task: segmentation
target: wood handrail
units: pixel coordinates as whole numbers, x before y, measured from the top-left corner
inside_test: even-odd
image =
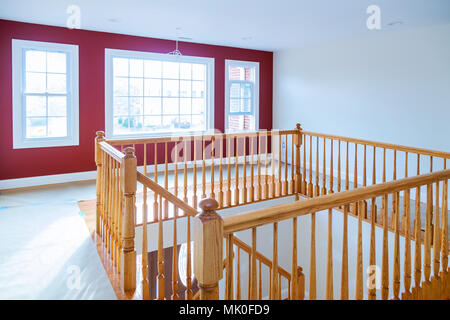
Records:
[[[383,195],[433,183],[439,181],[450,179],[450,169],[444,170],[380,184],[373,185],[363,188],[355,189],[333,194],[319,196],[308,200],[274,206],[264,209],[239,214],[224,218],[224,233],[231,233],[248,229],[268,224],[311,213],[334,208],[347,204],[374,198]]]
[[[307,135],[324,138],[337,140],[364,145],[368,145],[373,146],[380,148],[384,148],[389,149],[411,153],[443,158],[450,159],[450,153],[448,152],[438,151],[420,148],[404,146],[400,145],[393,144],[373,141],[340,136],[336,135],[325,134],[307,131],[302,131],[302,134]]]
[[[112,146],[112,145],[105,141],[100,141],[99,144],[101,149],[121,164],[125,156],[125,154],[121,152]]]
[[[198,212],[193,208],[184,202],[167,190],[143,174],[137,171],[137,180],[145,186],[147,187],[157,194],[162,196],[162,197],[170,202],[177,207],[182,210],[188,215],[193,216],[197,215]]]
[[[127,145],[149,143],[159,143],[172,142],[189,141],[203,139],[205,136],[209,141],[212,137],[217,138],[223,137],[221,138],[232,137],[256,137],[260,135],[263,136],[270,136],[274,134],[278,135],[293,134],[298,133],[298,130],[276,130],[272,129],[274,130],[260,131],[245,132],[215,133],[207,133],[199,135],[170,136],[152,137],[146,138],[124,139],[112,139],[105,141],[111,145]]]

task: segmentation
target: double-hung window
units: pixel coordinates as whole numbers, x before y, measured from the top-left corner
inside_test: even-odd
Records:
[[[167,54],[105,49],[105,94],[106,134],[107,138],[138,137],[198,132],[203,132],[213,129],[213,85],[214,59],[210,58],[183,56],[179,56]]]
[[[226,60],[225,65],[226,69],[225,76],[225,127],[227,131],[249,131],[258,130],[259,114],[259,63],[242,61]]]
[[[13,124],[13,145],[14,149],[27,148],[65,146],[78,145],[79,141],[78,96],[78,46],[65,44],[31,41],[12,39]]]

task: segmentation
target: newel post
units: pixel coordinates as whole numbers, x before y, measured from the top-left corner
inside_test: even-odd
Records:
[[[97,131],[95,141],[95,161],[97,169],[96,188],[96,232],[100,237],[102,228],[100,219],[102,215],[102,209],[103,199],[101,199],[101,193],[103,180],[102,173],[102,162],[100,142],[105,141],[105,133],[102,131]]]
[[[199,204],[201,212],[195,216],[193,221],[194,245],[194,273],[198,281],[200,289],[200,300],[219,300],[219,281],[223,276],[223,220],[215,211],[219,206],[218,202],[214,199],[209,198],[201,200]]]
[[[133,291],[136,287],[136,253],[134,244],[135,232],[135,214],[136,210],[135,201],[137,185],[137,162],[134,151],[134,148],[128,147],[124,149],[125,156],[121,165],[121,174],[123,193],[124,197],[123,204],[122,231],[121,273],[120,278],[121,286],[124,291]]]
[[[295,152],[296,152],[295,157],[295,184],[294,191],[296,195],[296,199],[298,196],[301,192],[301,185],[302,177],[300,167],[300,149],[302,142],[302,130],[301,125],[297,122],[296,128],[297,132],[294,136]]]

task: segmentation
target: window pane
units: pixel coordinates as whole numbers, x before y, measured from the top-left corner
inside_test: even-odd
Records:
[[[26,96],[26,116],[29,117],[42,116],[46,117],[46,97],[44,96]]]
[[[163,110],[164,114],[178,114],[178,98],[163,98]]]
[[[66,73],[66,65],[67,55],[66,53],[56,52],[47,52],[47,72],[64,73]]]
[[[241,99],[241,112],[250,112],[252,111],[251,104],[252,103],[251,99]]]
[[[41,73],[27,72],[26,74],[25,87],[25,92],[30,93],[45,93],[46,91],[46,75],[45,73]]]
[[[230,88],[230,97],[233,98],[239,98],[240,96],[240,84],[238,83],[231,83]]]
[[[163,80],[163,95],[166,97],[178,97],[179,93],[179,81],[177,80]]]
[[[176,123],[178,122],[178,116],[163,116],[163,128],[167,129],[174,128]]]
[[[192,91],[191,81],[185,81],[181,80],[180,83],[180,96],[183,97],[191,97],[191,89]]]
[[[47,92],[50,93],[66,93],[66,75],[64,74],[47,74]]]
[[[180,120],[178,124],[177,128],[182,129],[190,129],[191,125],[191,117],[190,115],[188,116],[180,116]]]
[[[253,90],[253,86],[249,83],[242,83],[241,86],[241,97],[249,98],[252,97]]]
[[[143,77],[143,60],[139,59],[130,59],[129,62],[129,76],[132,77]]]
[[[129,86],[130,93],[129,91],[130,96],[143,96],[143,79],[141,78],[130,78],[129,81],[130,88]]]
[[[121,78],[115,77],[113,82],[114,91],[114,95],[117,96],[128,96],[128,78]]]
[[[47,134],[46,129],[47,122],[47,118],[43,117],[41,118],[27,118],[26,121],[26,138],[33,138],[46,137]]]
[[[230,99],[230,111],[231,113],[236,112],[240,112],[240,99]]]
[[[161,116],[145,116],[144,119],[144,126],[145,130],[160,130],[161,128]]]
[[[204,99],[192,99],[192,112],[193,114],[197,114],[204,113],[205,111],[205,103]]]
[[[176,79],[180,78],[179,77],[179,63],[173,62],[163,62],[163,78]]]
[[[189,98],[181,98],[180,101],[180,114],[191,114],[191,99]]]
[[[42,72],[46,72],[46,52],[44,51],[30,50],[26,50],[25,55],[25,59],[26,71]]]
[[[188,63],[180,63],[180,79],[191,79],[192,65]]]
[[[65,117],[49,117],[48,120],[48,137],[63,137],[67,136],[67,118]]]
[[[161,65],[162,65],[160,61],[149,60],[145,60],[144,63],[144,77],[149,78],[161,78]]]
[[[114,116],[123,115],[128,115],[129,110],[128,107],[128,97],[114,97],[114,105],[113,110]]]
[[[128,76],[128,59],[124,58],[113,58],[113,72],[114,76]]]
[[[67,97],[65,96],[52,96],[48,97],[48,116],[59,116],[66,117],[67,115]]]
[[[130,115],[142,115],[143,113],[143,98],[141,97],[139,98],[130,98]]]
[[[192,97],[205,97],[205,93],[204,82],[202,81],[193,81],[192,86]]]
[[[161,114],[161,98],[144,98],[144,113],[145,115],[158,114],[158,115]]]
[[[192,118],[191,125],[191,129],[194,130],[202,130],[206,129],[204,118],[204,116],[202,115],[193,115]]]
[[[197,80],[205,80],[206,72],[206,66],[202,64],[193,64],[192,67],[192,79]]]
[[[157,79],[144,79],[144,95],[147,96],[161,96],[161,80]]]
[[[113,129],[115,134],[121,134],[128,133],[128,126],[129,122],[128,117],[124,116],[122,117],[114,117],[113,122]]]

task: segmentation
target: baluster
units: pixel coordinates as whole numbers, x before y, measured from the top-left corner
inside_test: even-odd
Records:
[[[214,167],[215,149],[215,138],[213,135],[211,138],[211,144],[210,142],[211,150],[211,172],[210,177],[211,181],[211,185],[210,187],[211,191],[210,193],[210,197],[214,199],[215,197],[215,191],[214,193],[215,186]]]
[[[253,277],[252,279],[251,261],[251,252],[249,252],[248,255],[248,276],[247,293],[247,300],[249,300],[251,295],[251,292],[250,292],[252,285]]]
[[[427,195],[426,218],[425,229],[424,262],[424,271],[423,294],[423,298],[427,300],[431,298],[431,284],[430,280],[431,268],[431,251],[430,253],[431,247],[431,211],[432,209],[431,204],[433,200],[433,197],[431,185],[429,184],[427,187]]]
[[[316,197],[320,195],[319,178],[319,138],[317,135],[316,140],[316,165],[315,184],[315,189],[314,196]]]
[[[206,197],[206,167],[205,169],[206,163],[205,165],[206,153],[205,138],[206,137],[202,136],[202,199],[205,199]]]
[[[102,197],[103,175],[103,169],[102,154],[103,152],[100,146],[100,142],[104,141],[104,132],[100,131],[97,131],[95,141],[95,160],[97,169],[96,182],[96,229],[95,229],[97,238],[101,236],[102,216],[102,204],[104,199]]]
[[[165,142],[165,155],[164,174],[164,187],[167,191],[168,189],[168,144],[169,143]],[[164,207],[164,218],[168,220],[169,212],[168,208],[169,204],[167,199],[164,199],[164,203],[163,204],[161,200],[160,202],[160,206],[163,205]],[[163,216],[160,216],[159,219],[162,219]],[[155,192],[155,200],[157,196]]]
[[[449,281],[448,264],[448,206],[448,179],[443,181],[442,206],[442,218],[441,247],[441,251],[442,259],[441,257],[442,266],[441,279],[442,277],[441,296],[442,299],[450,299]],[[444,171],[446,168],[446,160],[444,157]]]
[[[310,266],[310,277],[309,292],[309,296],[310,300],[316,300],[316,265],[315,234],[315,212],[311,213],[311,233]]]
[[[414,281],[415,285],[412,292],[413,295],[413,299],[420,300],[422,299],[421,290],[421,277],[422,273],[421,266],[422,265],[421,258],[422,253],[421,252],[421,225],[420,202],[420,196],[421,192],[420,190],[420,186],[416,187],[415,204],[415,215],[414,234],[415,244],[414,277]],[[417,154],[417,175],[420,175],[420,154]]]
[[[196,140],[194,137],[193,144],[194,153],[193,166],[193,206],[196,210],[197,208],[197,200],[198,202],[197,194],[197,145]]]
[[[254,177],[254,137],[252,136],[249,141],[250,143],[250,181],[251,179],[249,198],[250,196],[250,201],[251,203],[254,202],[255,198]]]
[[[148,260],[147,237],[147,187],[143,184],[143,205],[142,210],[143,218],[142,229],[143,227],[142,244],[142,296],[143,300],[149,300],[149,292],[148,269]],[[144,173],[146,172],[146,162],[144,159]],[[144,144],[144,158],[145,158],[146,147],[145,149],[146,144]]]
[[[388,202],[388,196],[386,193],[383,197],[382,203],[383,225],[383,233],[382,268],[382,275],[381,282],[382,280],[381,296],[383,300],[387,300],[389,293],[389,276],[388,245],[388,221],[387,214],[388,210],[387,206]]]
[[[268,168],[268,133],[266,130],[265,135],[265,164],[264,162],[265,168],[265,177],[264,191],[264,198],[267,199],[269,198],[269,188],[268,177],[269,179]],[[272,153],[273,153],[273,148],[271,149]]]
[[[191,230],[190,220],[191,216],[187,215],[187,238],[186,242],[187,248],[187,254],[186,259],[187,257],[186,268],[186,296],[187,300],[192,300],[193,296],[192,287],[191,289],[192,283],[192,278],[191,273],[192,269],[191,252],[191,233],[190,228]]]
[[[120,275],[121,271],[121,262],[122,256],[121,258],[122,246],[122,229],[123,207],[123,193],[122,182],[120,178],[121,171],[119,166],[118,170],[118,174],[119,178],[117,182],[118,186],[118,239],[118,272]]]
[[[275,172],[275,133],[276,132],[272,131],[271,140],[271,150],[272,156],[271,167],[272,173],[271,186],[270,191],[271,189],[270,198],[274,198],[276,194]],[[276,283],[274,283],[274,287],[276,287]]]
[[[326,299],[329,300],[333,300],[333,260],[332,249],[333,251],[332,244],[332,213],[333,215],[332,209],[328,209],[328,237],[327,258],[326,291]],[[325,140],[324,143],[325,145]]]
[[[439,201],[439,188],[440,184],[438,180],[436,183],[436,201],[434,219],[433,242],[433,276],[431,280],[432,290],[432,299],[436,300],[440,298],[440,288],[439,284],[441,280],[439,276],[440,266],[440,246],[441,248],[440,241],[440,224]]]
[[[291,285],[290,289],[291,295],[288,296],[292,300],[297,300],[298,298],[298,282],[297,280],[298,276],[297,271],[298,267],[297,254],[297,217],[293,217],[293,223],[292,250],[292,258],[291,275],[291,279],[290,283]]]
[[[278,134],[278,170],[277,189],[277,195],[281,197],[282,195],[282,179],[281,160],[281,134]]]
[[[249,276],[251,273],[251,277],[249,277],[250,284],[249,287],[249,299],[252,300],[256,300],[257,294],[257,282],[256,275],[257,277],[256,270],[256,257],[257,249],[256,251],[257,241],[257,232],[256,228],[252,228],[252,244],[251,259],[251,263],[249,258],[249,266],[251,265],[251,271],[249,272]]]
[[[233,234],[231,233],[226,235],[226,257],[227,261],[226,268],[226,277],[225,298],[227,300],[233,300],[234,295],[233,290]]]
[[[338,169],[337,185],[337,189],[339,193],[341,190],[341,140],[338,140],[338,165],[337,163]]]
[[[188,151],[187,140],[184,140],[184,148],[183,152],[184,164],[184,194],[183,201],[186,203],[188,203],[188,199],[187,195],[188,191],[187,176],[187,159]],[[190,150],[190,146],[189,144],[189,148]],[[189,151],[189,155],[190,157],[190,153]],[[190,139],[189,142],[190,144]]]
[[[178,243],[177,242],[177,225],[178,209],[179,208],[174,205],[173,227],[173,241],[172,254],[173,252],[172,259],[172,294],[171,299],[174,300],[179,300],[178,291],[178,252],[177,247]]]
[[[291,171],[291,180],[289,183],[289,193],[291,194],[296,193],[295,188],[295,172],[298,170],[300,173],[300,166],[294,170],[294,163],[296,163],[296,158],[297,156],[300,162],[300,145],[298,149],[295,148],[295,140],[294,135],[291,135]],[[302,193],[302,177],[299,182],[298,189],[299,187],[298,193]],[[287,136],[286,134],[286,139],[288,140]],[[298,138],[302,139],[301,136]]]
[[[256,191],[258,200],[261,200],[262,198],[262,193],[261,174],[261,137],[259,131],[257,134],[257,141],[258,145],[257,149],[257,184]]]
[[[405,245],[405,249],[404,272],[404,282],[405,294],[402,299],[411,299],[411,292],[410,294],[411,287],[411,233],[410,210],[410,188],[404,191],[404,223]],[[405,169],[405,173],[407,172]]]
[[[218,195],[219,208],[222,208],[223,206],[223,195],[224,197],[223,190],[223,141],[224,137],[225,136],[221,135],[220,140],[220,144],[219,146],[220,150],[219,154],[220,158],[219,167],[219,197]]]
[[[278,279],[277,281],[278,275],[278,223],[276,222],[274,223],[273,224],[273,252],[272,265],[273,269],[272,278],[272,289],[271,294],[272,300],[276,300],[278,298],[279,292]]]
[[[286,133],[285,138],[285,152],[284,171],[284,175],[285,179],[284,184],[284,195],[288,195],[289,193],[288,171],[288,148],[288,136]],[[294,167],[294,163],[292,161],[291,167]],[[280,195],[281,197],[281,194]]]
[[[330,139],[330,177],[329,188],[329,192],[330,194],[334,193],[333,190],[333,184],[334,186],[333,179],[334,174],[333,167],[333,139]]]
[[[393,210],[391,214],[390,221],[391,229],[394,230],[394,226],[395,214],[398,214],[397,207],[398,200],[396,194],[393,194],[392,199],[392,206]],[[393,181],[395,181],[397,179],[396,168],[397,167],[396,162],[397,156],[396,158],[397,153],[395,149],[394,152],[394,158],[393,177]]]
[[[341,285],[341,293],[340,300],[348,300],[349,285],[348,282],[348,218],[349,204],[344,205],[343,228],[343,241],[342,262]]]
[[[293,187],[292,188],[292,192],[295,193],[295,199],[299,201],[299,195],[302,191],[302,181],[303,177],[302,176],[300,166],[301,168],[300,158],[301,160],[300,154],[300,150],[302,141],[302,137],[300,124],[297,124],[297,134],[292,136],[292,159],[291,163],[292,183]],[[294,161],[294,151],[295,153],[295,164]],[[294,167],[295,169],[295,176],[294,173]],[[295,152],[294,149],[294,144],[295,146]],[[286,139],[287,141],[287,134]],[[287,159],[287,154],[286,157]]]
[[[403,204],[403,215],[402,215],[400,223],[401,227],[401,232],[405,233],[406,231],[406,206],[407,202],[405,200],[407,199],[404,199]],[[405,152],[405,178],[409,177],[408,176],[408,152]],[[408,188],[406,191],[405,189],[404,196],[405,198],[410,196],[410,191]]]
[[[158,230],[158,272],[157,277],[158,299],[163,301],[165,298],[165,292],[164,288],[165,288],[164,265],[164,259],[163,236],[163,220],[162,205],[159,209]],[[160,195],[159,199],[160,205],[162,202],[162,198]]]
[[[392,195],[395,199],[395,203],[396,207],[395,207],[393,212],[394,216],[394,221],[393,226],[395,234],[394,247],[393,275],[393,300],[399,300],[400,282],[400,240],[399,233],[400,229],[399,222],[399,193],[397,192]]]
[[[367,158],[366,154],[367,148],[366,144],[364,144],[363,153],[363,187],[366,187],[367,185],[367,177],[366,170],[367,172],[366,158]],[[368,209],[367,202],[365,199],[362,204],[363,204],[363,210],[364,218],[367,219],[368,215]]]
[[[158,180],[158,176],[157,165],[158,167],[157,158],[157,143],[154,143],[154,180],[157,184]],[[157,194],[158,193],[154,192],[154,196],[153,213],[153,221],[157,221],[158,215],[158,209]],[[166,204],[168,207],[168,203],[166,199]],[[145,143],[144,145],[144,150],[145,148]],[[146,169],[146,165],[145,163],[145,167]]]
[[[322,178],[322,182],[321,195],[326,195],[327,192],[326,187],[326,138],[323,138],[323,163]]]
[[[308,193],[308,197],[313,197],[313,185],[312,180],[313,182],[312,175],[312,135],[310,135],[310,140],[309,145],[310,149],[309,156],[309,176]]]
[[[247,166],[246,159],[247,155],[246,146],[246,138],[244,135],[243,140],[243,180],[242,199],[243,203],[246,203],[247,201],[247,193],[248,195],[247,188],[247,179],[246,174],[247,176],[246,167]]]
[[[373,146],[373,156],[372,175],[372,185],[375,185],[376,183],[376,148],[377,147]],[[375,224],[378,220],[377,215],[377,207],[375,202],[375,198],[372,198],[372,203],[371,216],[374,215],[374,220]]]
[[[227,205],[228,207],[231,206],[232,202],[231,195],[231,144],[231,138],[228,134],[227,137],[227,156],[228,160],[227,169],[227,182],[228,180],[227,187],[226,195],[227,199]]]
[[[345,187],[346,190],[349,190],[349,143],[350,142],[346,141],[346,164]]]
[[[236,146],[235,163],[235,188],[234,192],[235,196],[235,205],[237,205],[240,203],[239,190],[239,142],[238,137],[237,135],[235,139],[236,143],[235,142]]]
[[[376,203],[375,205],[376,198],[372,198],[371,203],[371,224],[370,245],[370,252],[369,265],[372,266],[376,266],[376,246],[375,231],[376,231],[375,227],[377,212]],[[368,299],[371,300],[376,300],[376,283],[371,283],[368,292]],[[375,276],[379,276],[377,275],[375,274]]]
[[[241,300],[241,284],[240,267],[240,247],[237,247],[237,273],[236,296],[236,300]]]
[[[305,195],[307,195],[307,191],[306,172],[306,135],[302,135],[303,139],[303,166],[302,185],[302,189],[301,193]]]
[[[361,200],[355,207],[357,211],[356,212],[358,216],[358,225],[357,256],[356,273],[355,296],[357,300],[363,300],[363,273],[362,238],[362,225],[363,207],[363,203]]]
[[[258,280],[259,285],[258,286],[258,300],[262,300],[262,265],[261,260],[259,260],[259,264],[258,275],[259,279]]]

